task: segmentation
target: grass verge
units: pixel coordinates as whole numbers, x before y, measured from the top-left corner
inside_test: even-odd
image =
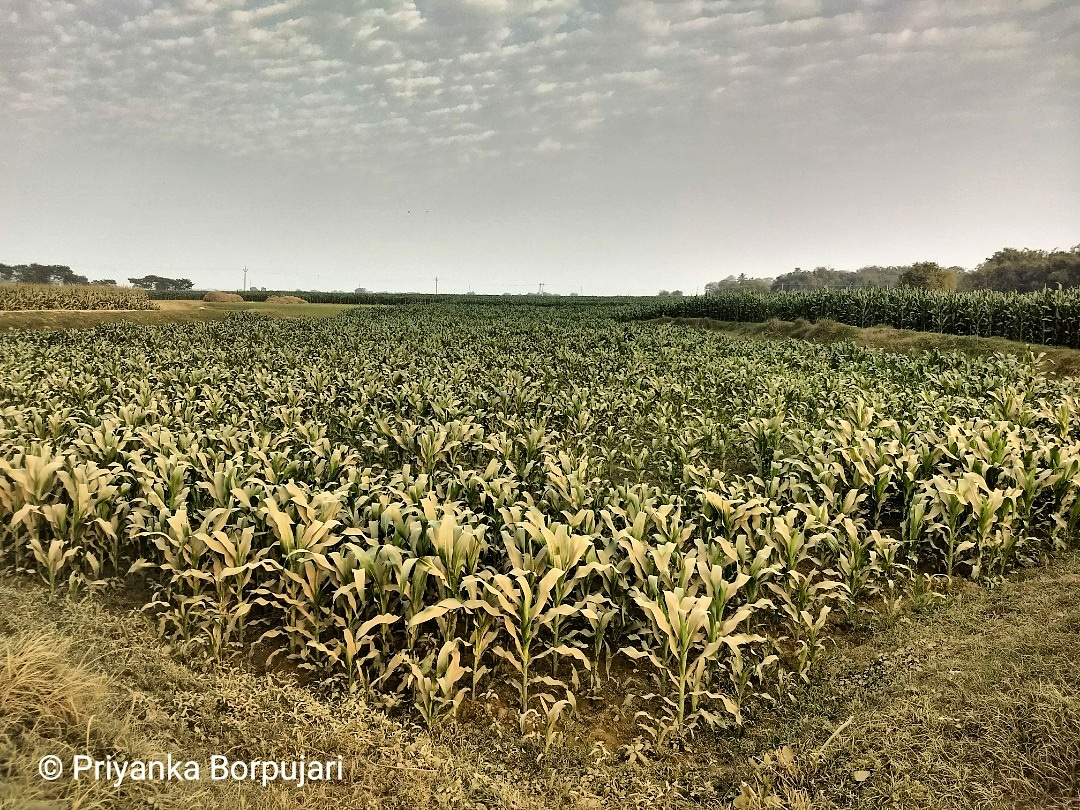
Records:
[[[483,720],[483,713],[430,735],[402,716],[388,715],[357,696],[337,696],[289,677],[180,659],[156,639],[144,617],[100,596],[77,602],[53,599],[29,580],[0,577],[0,669],[6,685],[0,687],[0,807],[315,808],[536,808],[667,807],[825,808],[1080,808],[1080,553],[1074,553],[989,588],[967,586],[941,603],[841,637],[812,684],[793,691],[790,703],[756,711],[744,731],[703,734],[678,753],[646,752],[646,761],[629,762],[618,747],[617,718],[587,709],[566,728],[566,741],[545,753],[539,743],[519,740],[516,728]],[[51,752],[69,760],[74,753],[130,758],[179,757],[207,761],[213,753],[243,759],[343,757],[345,780],[299,787],[225,782],[46,782],[37,775],[36,761]]]
[[[1056,346],[1031,345],[998,338],[986,338],[904,330],[881,326],[862,329],[827,320],[812,323],[804,320],[789,322],[775,319],[760,323],[729,322],[717,321],[706,318],[659,318],[652,323],[671,324],[721,331],[742,338],[777,339],[788,338],[824,342],[850,341],[861,346],[905,353],[934,350],[943,351],[958,351],[973,355],[1000,353],[1023,355],[1029,350],[1037,354],[1043,353],[1053,364],[1053,373],[1063,376],[1080,376],[1080,351]]]

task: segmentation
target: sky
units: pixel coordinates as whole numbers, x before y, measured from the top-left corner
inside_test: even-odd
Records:
[[[1080,4],[1072,0],[630,0],[281,0],[0,0],[0,262],[64,264],[93,279],[152,274],[191,278],[200,289],[238,289],[247,266],[249,285],[277,289],[433,291],[522,292],[651,294],[662,288],[693,292],[726,275],[768,276],[822,265],[843,269],[927,260],[971,268],[1002,247],[1065,248],[1080,242]]]

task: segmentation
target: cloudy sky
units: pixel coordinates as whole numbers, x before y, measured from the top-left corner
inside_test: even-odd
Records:
[[[825,264],[844,269],[925,259],[971,267],[1004,245],[1052,248],[1080,243],[1080,5],[1072,0],[679,0],[668,2],[601,0],[283,0],[0,0],[0,263],[60,262],[94,278],[157,274],[190,277],[201,287],[237,288],[246,264],[251,284],[270,288],[428,290],[487,292],[557,291],[652,293],[661,287],[693,290],[730,273],[764,276]]]

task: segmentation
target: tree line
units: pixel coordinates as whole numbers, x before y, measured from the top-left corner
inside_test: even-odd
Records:
[[[824,289],[845,289],[906,286],[927,289],[952,290],[994,290],[1004,292],[1033,292],[1045,289],[1080,287],[1080,244],[1067,250],[1050,250],[1005,248],[998,251],[971,271],[958,266],[944,267],[934,262],[922,262],[901,266],[866,266],[853,271],[837,270],[830,267],[818,267],[811,270],[800,269],[771,278],[752,278],[745,275],[732,275],[705,285],[706,295],[734,291],[804,291]]]
[[[943,267],[935,262],[922,262],[901,266],[866,266],[853,271],[838,270],[823,266],[808,270],[799,269],[771,278],[752,278],[744,274],[732,275],[705,285],[706,295],[730,292],[807,291],[825,289],[847,289],[902,286],[938,290],[993,290],[1003,292],[1033,292],[1045,289],[1080,287],[1080,243],[1067,250],[1051,250],[1003,248],[970,271],[958,266]],[[116,279],[91,280],[86,276],[77,274],[67,265],[34,264],[0,265],[0,283],[20,283],[66,285],[117,285]],[[151,274],[141,277],[131,277],[127,280],[132,286],[154,292],[185,291],[193,288],[193,281],[184,278],[176,279]],[[660,290],[661,297],[682,297],[682,290]]]
[[[18,265],[0,264],[0,283],[15,283],[61,285],[90,285],[117,286],[116,279],[101,279],[91,280],[86,276],[75,273],[68,265],[46,265],[33,263]],[[193,288],[193,281],[186,279],[175,279],[153,275],[128,278],[128,282],[135,287],[151,291],[187,290]]]

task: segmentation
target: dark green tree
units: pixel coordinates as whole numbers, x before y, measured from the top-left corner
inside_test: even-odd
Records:
[[[749,277],[744,274],[738,276],[730,275],[720,280],[707,283],[704,288],[705,295],[715,295],[727,292],[766,292],[771,289],[773,278],[755,278]]]
[[[864,266],[855,271],[859,283],[852,286],[865,287],[891,287],[898,286],[901,275],[905,268],[898,266]]]
[[[1080,244],[1067,250],[1046,250],[1006,248],[998,251],[982,263],[965,280],[965,286],[970,289],[990,289],[1002,291],[1032,292],[1048,288],[1080,286]]]
[[[34,263],[23,265],[0,265],[0,280],[12,282],[35,284],[88,284],[88,279],[84,276],[75,274],[69,266],[59,265],[45,265]]]
[[[147,275],[147,276],[135,278],[129,278],[128,281],[134,286],[153,291],[185,290],[193,288],[193,282],[187,279],[175,279],[153,275]]]
[[[934,290],[953,290],[957,289],[958,277],[956,271],[952,268],[944,268],[935,262],[918,262],[905,269],[900,278],[901,286]]]
[[[857,273],[848,271],[840,271],[830,267],[820,266],[810,271],[805,271],[798,269],[792,272],[778,276],[772,283],[772,290],[777,291],[809,290],[826,289],[843,289],[862,286],[867,286],[861,282]]]

